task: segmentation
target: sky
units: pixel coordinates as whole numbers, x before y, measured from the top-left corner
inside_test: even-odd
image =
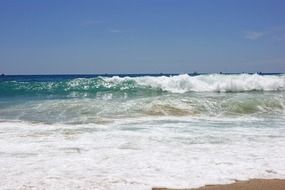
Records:
[[[83,0],[0,0],[0,73],[11,74],[76,74],[127,73],[181,73],[204,72],[210,73],[217,72],[285,72],[285,1],[281,0],[146,0]]]

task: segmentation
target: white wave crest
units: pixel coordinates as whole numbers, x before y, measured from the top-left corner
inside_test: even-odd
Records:
[[[105,81],[110,82],[118,83],[130,80],[134,80],[138,85],[148,86],[154,88],[158,88],[167,91],[175,93],[183,93],[191,91],[198,92],[234,92],[257,91],[281,91],[285,90],[285,75],[269,75],[247,74],[234,74],[230,75],[216,74],[203,75],[195,76],[190,76],[187,74],[180,74],[182,75],[170,76],[160,76],[158,77],[154,76],[132,77],[120,77],[116,76],[109,78],[104,78]]]

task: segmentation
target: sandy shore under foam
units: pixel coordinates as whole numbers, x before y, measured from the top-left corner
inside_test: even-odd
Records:
[[[152,190],[285,190],[285,179],[250,179],[252,180],[244,181],[238,181],[234,183],[230,184],[220,185],[207,185],[199,188],[189,189],[181,189],[161,188],[152,188]]]

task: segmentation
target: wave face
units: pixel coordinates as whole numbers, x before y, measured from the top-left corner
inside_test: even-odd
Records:
[[[0,88],[1,96],[11,96],[26,95],[30,96],[49,95],[72,95],[72,94],[80,96],[87,95],[95,95],[98,93],[103,93],[108,92],[115,93],[117,92],[122,93],[126,92],[131,94],[133,92],[146,92],[149,90],[147,86],[139,86],[135,81],[131,80],[127,80],[118,82],[114,81],[107,81],[109,80],[100,77],[95,78],[78,78],[70,80],[54,81],[33,81],[29,82],[25,81],[7,81],[1,82]]]
[[[0,82],[0,96],[35,95],[79,95],[77,96],[86,95],[94,95],[105,92],[132,95],[149,95],[151,94],[158,95],[163,92],[174,93],[199,92],[237,92],[260,91],[285,91],[285,75],[264,75],[250,74],[228,75],[215,74],[207,75],[191,76],[184,74],[185,75],[169,76],[163,76],[121,77],[116,76],[112,77],[80,78],[66,80],[48,81],[18,81],[16,80],[12,81],[8,80]]]

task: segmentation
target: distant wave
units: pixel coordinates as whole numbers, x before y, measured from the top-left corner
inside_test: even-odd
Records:
[[[68,80],[54,81],[5,81],[0,81],[0,96],[21,95],[65,95],[74,93],[95,94],[103,92],[116,93],[138,94],[142,95],[155,94],[165,92],[175,93],[196,92],[237,92],[260,91],[285,91],[285,75],[269,75],[247,74],[226,75],[216,74],[193,76],[186,74],[174,76],[153,76],[131,77],[120,77],[116,76],[110,77],[80,78]]]

